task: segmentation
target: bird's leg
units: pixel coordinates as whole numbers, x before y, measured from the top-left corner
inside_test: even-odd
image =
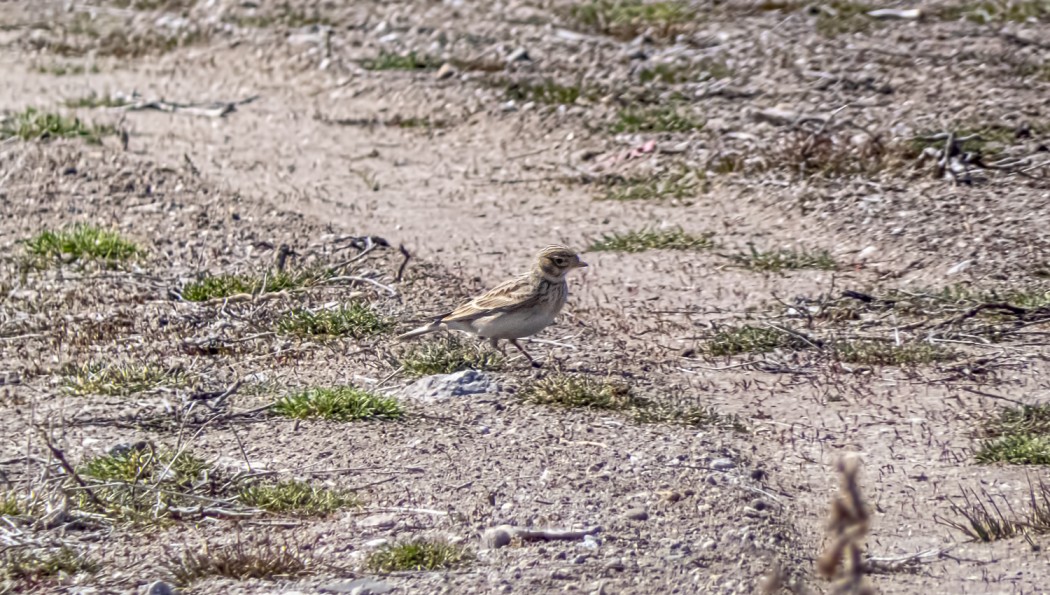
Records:
[[[541,367],[541,364],[535,361],[528,353],[518,342],[516,339],[509,339],[510,343],[516,347],[528,360],[532,366],[532,367],[537,368]]]
[[[505,348],[499,344],[499,340],[496,338],[489,338],[489,342],[492,347],[497,350],[506,358],[506,353]]]

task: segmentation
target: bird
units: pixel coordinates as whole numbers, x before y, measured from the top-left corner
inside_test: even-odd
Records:
[[[566,276],[571,270],[588,266],[574,251],[564,245],[550,245],[539,252],[530,271],[504,282],[463,304],[451,312],[438,317],[429,323],[399,336],[398,340],[407,340],[443,329],[461,331],[487,339],[493,347],[506,354],[498,341],[507,340],[525,356],[533,367],[541,367],[519,343],[518,339],[533,335],[550,325],[566,303],[568,296]]]

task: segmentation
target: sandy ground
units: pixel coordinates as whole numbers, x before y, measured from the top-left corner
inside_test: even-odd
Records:
[[[589,268],[572,277],[570,308],[529,347],[548,365],[536,373],[517,360],[496,375],[501,389],[483,398],[408,403],[408,420],[395,423],[290,422],[272,417],[191,427],[193,449],[231,468],[310,478],[360,490],[365,507],[310,521],[264,518],[187,521],[160,530],[123,527],[61,532],[99,564],[99,571],[33,586],[43,592],[134,592],[166,574],[156,565],[178,548],[265,533],[307,544],[312,563],[306,576],[269,581],[206,578],[188,588],[195,593],[311,592],[340,579],[369,575],[362,561],[378,539],[436,536],[468,544],[478,555],[472,564],[446,572],[405,572],[379,578],[403,592],[751,593],[776,566],[814,592],[829,590],[814,568],[841,455],[857,452],[863,461],[861,484],[873,515],[865,554],[876,559],[928,555],[869,577],[882,593],[1036,593],[1050,585],[1045,535],[974,544],[938,522],[965,490],[984,490],[1024,511],[1031,481],[1046,476],[1045,468],[976,464],[978,424],[1005,404],[988,393],[1031,404],[1046,402],[1050,377],[1038,324],[997,344],[956,337],[958,358],[924,365],[844,365],[806,352],[707,358],[704,346],[718,327],[764,320],[808,328],[787,306],[836,299],[844,288],[874,295],[961,286],[981,290],[1041,287],[1048,267],[1050,88],[1048,21],[976,23],[968,19],[866,20],[861,30],[828,35],[818,10],[761,10],[745,3],[702,4],[674,39],[657,28],[622,39],[574,23],[567,2],[466,3],[462,2],[259,3],[201,2],[7,3],[0,18],[0,110],[56,110],[127,131],[96,146],[74,140],[4,141],[0,148],[0,243],[4,247],[2,451],[4,476],[17,488],[41,473],[32,464],[48,455],[33,429],[47,427],[73,461],[137,440],[183,441],[186,426],[145,424],[175,408],[179,391],[94,399],[62,393],[59,371],[70,362],[134,359],[184,367],[208,391],[251,376],[262,388],[233,400],[244,411],[268,403],[269,390],[348,382],[396,393],[412,380],[394,375],[399,347],[390,337],[324,343],[260,336],[287,307],[347,299],[347,286],[231,307],[180,303],[172,293],[198,274],[261,270],[285,243],[306,263],[345,259],[347,236],[378,236],[414,255],[402,282],[393,283],[402,258],[394,248],[377,250],[357,266],[395,291],[353,286],[404,327],[528,267],[536,250],[555,241],[583,250],[607,233],[676,227],[715,238],[712,251],[588,252]],[[636,423],[622,414],[549,408],[520,402],[520,388],[552,370],[623,379],[654,401],[697,404],[742,419],[745,429]],[[138,269],[122,273],[64,268],[18,273],[22,239],[76,221],[117,228],[151,251]],[[935,165],[901,149],[914,135],[991,129],[1009,132],[996,156],[1028,159],[1009,169],[974,168],[971,185],[930,174]],[[681,166],[706,173],[684,197],[634,201],[597,200],[610,176],[671,175]],[[528,543],[487,551],[477,537],[501,523],[562,528],[601,527],[600,543]],[[178,103],[251,101],[220,118],[180,111],[69,108],[67,99],[132,93]],[[756,249],[828,250],[837,270],[754,271],[726,257]],[[612,132],[619,110],[672,104],[706,124],[686,132]],[[587,92],[567,106],[507,96],[507,80],[575,84]],[[897,320],[895,314],[860,324],[817,323],[812,332],[900,338],[900,327],[934,314]],[[844,161],[820,175],[799,174],[798,144],[820,141]],[[364,61],[411,51],[452,69],[367,70]],[[640,71],[671,62],[695,66],[684,82],[642,81]],[[217,355],[194,353],[185,344],[217,333],[240,346]],[[159,48],[149,31],[186,42]],[[54,530],[22,530],[35,539],[59,539]],[[431,120],[432,126],[398,125],[409,119]],[[647,521],[624,516],[646,508]]]

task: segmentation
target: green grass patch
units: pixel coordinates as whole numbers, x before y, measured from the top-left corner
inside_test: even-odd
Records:
[[[67,63],[56,63],[48,65],[42,65],[35,67],[38,73],[56,76],[74,76],[88,74],[96,74],[100,72],[99,66],[93,64],[87,67],[81,64]]]
[[[0,592],[6,593],[33,592],[47,592],[42,584],[61,575],[71,576],[76,574],[97,572],[99,566],[66,546],[50,549],[34,549],[6,548],[0,555]]]
[[[767,272],[779,272],[787,270],[815,269],[820,270],[835,270],[839,267],[831,254],[825,250],[813,251],[801,251],[785,249],[769,251],[759,251],[752,245],[748,253],[731,256],[733,260],[742,266],[753,270]]]
[[[92,363],[66,367],[63,374],[63,386],[68,392],[80,396],[91,395],[124,396],[150,391],[162,387],[172,388],[185,386],[189,379],[181,369],[164,367],[148,364],[138,364],[122,363],[110,364]]]
[[[385,573],[414,571],[433,571],[460,567],[470,562],[473,558],[472,554],[463,547],[445,542],[425,539],[417,539],[401,543],[384,545],[370,554],[367,559],[366,566],[372,572]]]
[[[238,495],[238,500],[243,504],[279,514],[316,517],[328,515],[341,509],[360,506],[360,501],[352,492],[338,491],[312,485],[305,482],[292,480],[273,483],[258,483],[243,487]]]
[[[87,95],[75,98],[68,99],[63,102],[66,107],[73,108],[84,108],[88,109],[122,107],[131,103],[125,99],[114,97],[110,95],[99,95],[93,92]]]
[[[33,108],[29,108],[0,118],[0,139],[17,138],[28,141],[48,140],[54,138],[79,138],[90,144],[100,144],[103,137],[115,134],[117,130],[112,126],[86,123],[75,117],[68,117],[55,113],[41,112]]]
[[[719,330],[705,342],[705,352],[713,356],[731,356],[745,354],[766,353],[778,350],[798,351],[812,348],[811,344],[798,336],[773,328],[762,326],[743,325],[738,327],[725,327]]]
[[[220,474],[204,461],[186,451],[180,452],[142,442],[134,445],[117,447],[106,454],[90,459],[79,466],[78,474],[88,482],[91,492],[72,484],[66,493],[77,508],[116,522],[146,525],[165,521],[173,517],[173,508],[192,509],[202,503],[195,495],[215,497],[215,482]]]
[[[994,463],[999,462],[1022,465],[1050,465],[1050,435],[1018,434],[1008,434],[983,443],[975,454],[975,459],[980,463]]]
[[[677,171],[654,173],[653,174],[614,181],[605,184],[605,192],[598,198],[602,200],[628,201],[645,200],[683,199],[692,197],[702,191],[701,185],[705,181],[702,173],[683,168]]]
[[[898,366],[919,365],[954,360],[958,355],[953,351],[935,344],[924,342],[913,342],[898,344],[891,341],[859,340],[835,343],[832,347],[833,356],[838,361],[851,364],[875,366]]]
[[[629,385],[609,380],[600,380],[585,376],[557,374],[546,377],[531,384],[522,394],[525,400],[533,403],[570,408],[584,408],[619,411],[635,408],[643,404],[641,400],[634,396]]]
[[[533,102],[546,105],[559,105],[572,104],[585,95],[584,90],[580,84],[564,85],[548,79],[539,82],[525,81],[504,82],[500,84],[505,87],[505,96],[509,99],[519,102]]]
[[[378,315],[369,304],[361,301],[353,301],[348,305],[344,305],[331,309],[311,310],[304,308],[297,308],[288,312],[277,321],[277,329],[280,333],[311,337],[348,337],[359,338],[383,334],[392,327],[392,323]]]
[[[222,577],[238,580],[258,579],[263,580],[287,579],[301,575],[307,571],[307,560],[296,543],[276,542],[263,532],[258,532],[259,537],[243,540],[239,534],[234,542],[203,546],[198,549],[185,548],[181,552],[171,554],[162,564],[175,584],[179,586],[188,586],[198,581],[214,577]]]
[[[1050,404],[1036,405],[1002,409],[997,417],[985,423],[982,429],[984,436],[992,438],[1010,435],[1050,435]]]
[[[209,467],[204,461],[187,452],[176,455],[174,451],[162,448],[157,449],[142,443],[125,447],[114,448],[110,453],[90,459],[77,472],[84,476],[104,481],[141,482],[147,484],[166,483],[178,486],[187,486],[198,480]]]
[[[690,25],[698,20],[698,14],[685,2],[669,1],[644,2],[640,0],[592,0],[575,3],[567,9],[567,15],[580,29],[594,33],[607,35],[622,39],[633,38],[648,30],[653,30],[657,36],[667,38],[687,30]]]
[[[186,11],[190,9],[196,4],[197,0],[109,0],[109,3],[116,7],[125,9],[145,11],[155,11],[178,12]]]
[[[676,62],[672,63],[660,63],[641,69],[638,73],[640,82],[644,84],[655,82],[671,85],[686,83],[698,83],[713,79],[724,79],[732,75],[732,70],[722,61],[706,59],[693,63]]]
[[[402,54],[381,51],[376,58],[361,61],[361,65],[364,69],[372,71],[407,70],[431,70],[439,68],[442,62],[431,57],[413,52]]]
[[[620,110],[610,128],[612,133],[632,133],[689,132],[702,129],[706,125],[704,121],[682,111],[674,106],[654,106],[650,107],[630,107]]]
[[[394,399],[376,394],[351,386],[339,386],[327,388],[315,388],[284,396],[273,405],[272,411],[278,415],[296,419],[321,419],[339,421],[353,421],[375,419],[396,419],[402,417],[403,413],[398,402]]]
[[[13,493],[4,491],[6,492],[0,493],[0,516],[20,516],[24,512],[18,498]]]
[[[111,265],[143,255],[146,252],[133,242],[125,238],[117,232],[86,224],[78,224],[68,228],[56,231],[48,230],[41,232],[25,241],[26,252],[36,259],[38,264],[44,266],[51,262],[98,261]]]
[[[665,230],[644,230],[610,234],[605,235],[589,247],[588,251],[603,251],[637,253],[649,250],[703,250],[712,248],[714,244],[711,234],[693,235],[678,228]]]
[[[505,359],[501,353],[485,349],[473,343],[465,342],[457,336],[450,334],[442,340],[423,342],[401,353],[398,360],[401,367],[409,377],[418,377],[439,374],[449,374],[470,369],[482,371],[498,371],[505,365]]]
[[[260,274],[234,274],[206,275],[195,281],[188,283],[182,288],[181,297],[187,301],[199,302],[230,297],[234,295],[268,293],[307,287],[323,279],[325,275],[317,271],[307,271],[293,272],[270,270]]]

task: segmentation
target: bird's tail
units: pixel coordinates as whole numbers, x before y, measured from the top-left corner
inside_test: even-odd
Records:
[[[397,337],[398,341],[402,341],[410,339],[436,331],[441,330],[442,326],[442,321],[439,319],[430,323],[403,334]]]

